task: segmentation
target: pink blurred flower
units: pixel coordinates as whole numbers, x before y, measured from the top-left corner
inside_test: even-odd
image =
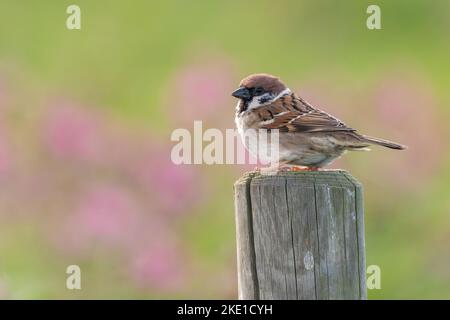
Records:
[[[46,121],[46,139],[47,145],[51,151],[57,156],[68,159],[72,159],[85,161],[94,159],[98,156],[102,146],[100,131],[101,123],[94,113],[73,104],[62,102],[54,105],[49,111]]]
[[[84,229],[87,235],[97,238],[101,238],[109,240],[117,240],[133,231],[139,211],[137,203],[127,191],[115,186],[107,185],[99,186],[91,190],[83,197],[75,214],[75,219],[74,224]]]
[[[9,144],[6,140],[6,132],[4,132],[3,128],[0,127],[0,176],[5,174],[9,172],[12,164]]]
[[[11,168],[12,163],[9,143],[7,140],[8,133],[4,130],[3,123],[4,110],[8,102],[7,99],[6,89],[5,88],[6,86],[3,80],[0,77],[0,137],[0,175],[7,173]]]
[[[101,187],[91,192],[83,199],[78,212],[79,218],[87,230],[94,235],[109,238],[116,238],[122,234],[125,230],[129,230],[132,221],[131,217],[136,214],[136,206],[129,195],[113,187],[108,186],[106,187]]]
[[[231,101],[230,94],[235,84],[233,80],[231,63],[225,58],[217,58],[190,64],[176,74],[173,84],[170,85],[166,104],[170,106],[170,110],[174,119],[178,122],[185,123],[190,123],[195,120],[203,120],[213,117],[220,120],[223,113],[219,108],[230,107],[226,104]],[[235,111],[231,110],[231,115]]]
[[[138,253],[132,258],[131,269],[130,268],[131,277],[140,285],[146,287],[148,286],[153,288],[171,290],[178,288],[184,283],[184,273],[183,271],[186,266],[186,262],[181,257],[180,253],[173,244],[167,242],[166,239],[159,239],[159,241],[151,244],[146,248]]]
[[[374,120],[379,132],[387,132],[381,136],[400,142],[408,146],[408,150],[383,157],[383,171],[389,178],[396,176],[395,182],[411,186],[425,177],[434,173],[440,167],[443,149],[442,140],[441,124],[436,115],[437,107],[430,86],[424,81],[424,77],[407,74],[399,74],[385,79],[375,93],[376,111]]]
[[[144,153],[138,162],[134,173],[149,195],[154,195],[154,200],[163,212],[171,214],[186,213],[198,201],[203,189],[201,178],[198,172],[193,166],[185,165],[177,165],[173,164],[170,158],[170,148],[152,145],[146,153]]]
[[[66,253],[80,255],[85,255],[90,253],[94,243],[105,246],[105,248],[112,247],[126,250],[134,245],[141,234],[142,214],[142,210],[139,203],[127,190],[115,185],[105,184],[103,185],[96,185],[81,193],[80,197],[72,212],[67,208],[69,215],[56,224],[58,225],[53,225],[49,231],[50,238],[55,245]]]

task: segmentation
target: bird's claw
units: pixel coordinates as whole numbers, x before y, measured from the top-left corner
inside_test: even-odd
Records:
[[[263,175],[275,175],[280,172],[313,172],[318,171],[321,169],[317,167],[304,167],[300,166],[284,165],[278,165],[280,166],[275,166],[264,168],[255,168],[255,171],[258,172]]]
[[[279,171],[284,172],[309,172],[318,171],[321,169],[317,167],[311,167],[293,166],[286,166],[284,167],[280,167]]]

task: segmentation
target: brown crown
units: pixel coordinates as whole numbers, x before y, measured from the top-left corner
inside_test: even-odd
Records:
[[[252,88],[261,87],[266,91],[271,92],[277,94],[283,91],[286,87],[285,85],[279,78],[269,74],[260,73],[262,74],[253,74],[245,78],[241,81],[240,86],[248,88]]]

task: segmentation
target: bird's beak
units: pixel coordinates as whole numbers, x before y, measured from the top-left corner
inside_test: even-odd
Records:
[[[244,87],[240,87],[232,93],[232,96],[238,98],[246,100],[246,99],[250,99],[251,97],[250,91],[246,88]]]

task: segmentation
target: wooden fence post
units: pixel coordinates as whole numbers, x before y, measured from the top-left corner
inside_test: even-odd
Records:
[[[238,279],[239,299],[366,299],[363,196],[361,184],[345,171],[333,171],[305,172],[288,172],[270,176],[257,173],[248,173],[235,183],[235,206],[237,241]]]

